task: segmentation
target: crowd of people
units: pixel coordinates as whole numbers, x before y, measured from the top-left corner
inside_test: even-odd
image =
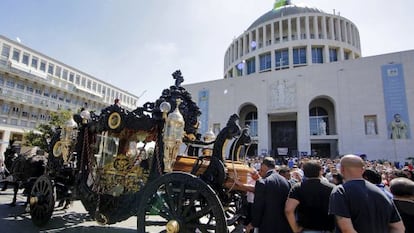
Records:
[[[337,232],[380,233],[384,232],[407,233],[414,233],[414,179],[412,162],[408,162],[401,167],[387,161],[368,161],[363,157],[355,155],[346,155],[334,160],[325,158],[307,157],[301,159],[295,158],[287,158],[257,157],[247,161],[252,169],[248,184],[237,182],[240,188],[248,192],[250,210],[245,222],[245,232],[276,233],[330,233]]]

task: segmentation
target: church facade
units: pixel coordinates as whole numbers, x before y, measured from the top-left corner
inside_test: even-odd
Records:
[[[185,85],[198,103],[203,114],[200,118],[202,132],[206,132],[210,127],[216,133],[225,126],[228,116],[236,112],[240,117],[240,125],[249,127],[255,143],[247,152],[252,155],[288,155],[293,156],[314,155],[333,158],[337,156],[350,153],[367,155],[368,159],[385,159],[393,161],[403,161],[408,157],[413,156],[413,134],[410,122],[414,115],[414,51],[405,51],[369,57],[361,57],[358,28],[349,20],[339,15],[325,13],[319,9],[287,5],[270,11],[257,19],[244,33],[234,40],[225,53],[223,79]]]

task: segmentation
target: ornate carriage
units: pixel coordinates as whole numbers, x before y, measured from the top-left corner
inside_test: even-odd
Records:
[[[227,232],[227,226],[235,224],[242,215],[241,211],[244,204],[244,192],[235,185],[235,179],[245,183],[250,169],[240,159],[242,148],[251,144],[247,129],[241,129],[237,123],[238,115],[232,115],[227,124],[216,137],[210,136],[201,141],[201,136],[198,132],[198,117],[201,113],[189,94],[181,85],[183,78],[179,70],[172,74],[175,80],[175,85],[163,91],[159,99],[154,102],[148,102],[132,111],[122,108],[118,101],[101,111],[99,115],[90,112],[86,109],[72,117],[77,124],[69,124],[58,131],[51,140],[47,173],[36,180],[30,195],[30,210],[33,222],[40,226],[47,223],[53,212],[56,200],[80,200],[88,212],[101,224],[112,224],[126,219],[132,216],[137,216],[137,232],[154,232],[153,227],[165,226],[165,232]],[[148,150],[148,144],[154,144],[154,150]],[[179,152],[185,150],[185,155]]]

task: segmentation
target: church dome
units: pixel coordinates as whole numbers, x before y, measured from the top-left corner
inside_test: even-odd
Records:
[[[315,8],[306,7],[302,7],[294,5],[287,5],[285,6],[271,10],[260,17],[256,20],[249,26],[247,30],[250,30],[266,22],[271,21],[275,19],[292,15],[302,14],[309,13],[324,13],[322,10]]]
[[[299,68],[304,66],[317,65],[337,62],[354,59],[361,57],[360,35],[357,26],[350,20],[334,12],[332,14],[324,12],[317,8],[295,5],[286,0],[276,1],[281,2],[286,5],[276,7],[259,17],[239,36],[235,37],[225,52],[224,61],[224,78],[244,77],[255,73],[272,72],[278,72],[279,70]]]

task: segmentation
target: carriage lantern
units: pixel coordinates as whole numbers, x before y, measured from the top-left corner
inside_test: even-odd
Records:
[[[179,106],[181,102],[181,99],[177,99],[176,106],[175,110],[166,117],[165,122],[164,133],[163,137],[164,147],[164,172],[172,172],[172,166],[177,156],[180,146],[182,143],[182,139],[184,135],[184,128],[185,122],[183,117],[179,110]],[[160,105],[161,112],[163,110],[164,118],[171,107],[168,108],[169,104],[163,104],[167,102],[165,102]]]
[[[203,138],[204,142],[208,143],[212,142],[216,140],[216,136],[211,128],[205,133]],[[210,146],[205,146],[202,151],[203,155],[206,156],[211,156],[212,154],[212,147]]]
[[[87,124],[91,118],[90,112],[87,110],[85,109],[81,111],[80,115],[82,119],[82,124]]]
[[[60,137],[60,141],[55,144],[53,148],[53,156],[58,157],[62,156],[63,158],[64,164],[67,164],[69,160],[69,148],[74,138],[75,139],[77,135],[77,130],[76,130],[78,126],[76,122],[71,118],[67,121],[66,121],[62,128],[61,134]]]

